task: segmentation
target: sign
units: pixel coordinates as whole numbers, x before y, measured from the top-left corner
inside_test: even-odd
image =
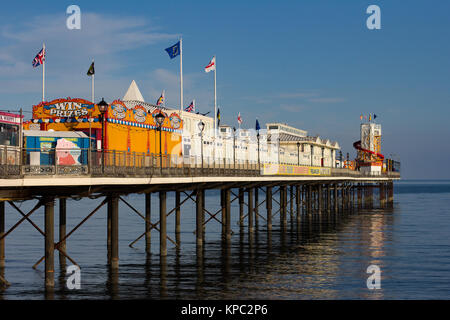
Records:
[[[291,175],[314,176],[326,176],[331,175],[331,168],[318,167],[300,166],[290,165],[268,164],[264,164],[262,170],[261,174],[266,175]]]
[[[0,123],[13,124],[20,124],[20,115],[4,112],[0,112]]]
[[[79,165],[80,163],[78,159],[81,154],[81,149],[74,143],[66,139],[62,138],[57,140],[56,149],[57,165]]]
[[[95,105],[91,102],[83,99],[74,99],[69,98],[65,99],[57,99],[50,102],[41,102],[39,105],[33,106],[33,119],[56,118],[88,117],[91,113],[99,114],[98,110]]]

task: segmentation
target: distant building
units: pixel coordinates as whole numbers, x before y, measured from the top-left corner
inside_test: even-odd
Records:
[[[7,112],[0,112],[0,164],[19,164],[20,160],[20,156],[21,138],[20,136],[21,132],[20,127],[22,119],[20,115]]]
[[[266,123],[267,129],[268,140],[270,144],[279,145],[279,163],[286,164],[295,164],[312,166],[335,167],[336,161],[336,150],[340,149],[339,143],[321,138],[317,136],[313,137],[307,135],[307,131],[303,130],[281,123]]]

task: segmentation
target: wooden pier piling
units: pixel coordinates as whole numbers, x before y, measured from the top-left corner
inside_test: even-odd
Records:
[[[201,189],[197,189],[196,192],[196,243],[197,249],[199,249],[203,247],[203,219],[202,217],[204,213],[203,211],[202,198],[202,193],[205,192]]]
[[[253,216],[254,212],[253,203],[253,188],[249,187],[247,191],[248,193],[248,229],[249,233],[253,233],[254,229],[253,222]]]
[[[44,214],[45,226],[45,287],[48,289],[52,289],[54,286],[54,198],[45,198],[45,210]]]
[[[65,253],[66,249],[66,241],[62,239],[64,239],[66,235],[66,209],[67,207],[66,202],[66,198],[60,198],[59,201],[59,239],[60,243],[59,248],[63,250]],[[66,263],[66,259],[60,250],[59,255],[59,259],[60,267],[61,269],[65,269]]]
[[[266,190],[266,204],[267,222],[267,229],[269,232],[272,228],[272,187],[267,187]]]
[[[259,224],[259,187],[255,187],[254,192],[254,197],[255,201],[254,208],[254,216],[255,228],[257,231]]]
[[[243,188],[239,188],[238,194],[239,208],[239,223],[240,227],[243,227],[244,223],[243,221],[244,219],[244,190]]]
[[[180,241],[181,223],[181,202],[180,191],[175,191],[175,236],[177,245],[180,246]]]
[[[109,195],[107,197],[107,262],[109,266],[111,263],[111,227],[112,207],[112,197],[113,196]]]
[[[225,215],[225,239],[228,244],[231,240],[231,190],[229,189],[225,189],[226,214]]]
[[[118,269],[119,265],[119,199],[118,195],[112,195],[111,198],[111,261],[110,263],[111,269]]]
[[[164,257],[165,256],[167,255],[167,225],[166,221],[167,217],[166,212],[166,198],[167,196],[166,191],[160,191],[159,193],[160,207],[159,206],[160,212],[160,256]]]
[[[151,254],[151,193],[145,193],[145,250],[147,254]]]
[[[4,268],[5,266],[5,238],[3,238],[5,231],[5,203],[4,201],[0,201],[0,268]]]

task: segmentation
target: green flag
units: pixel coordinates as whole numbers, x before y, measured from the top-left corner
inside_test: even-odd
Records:
[[[94,63],[93,61],[87,73],[88,76],[91,76],[95,74]]]

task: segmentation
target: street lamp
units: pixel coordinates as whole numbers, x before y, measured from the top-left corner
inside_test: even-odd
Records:
[[[205,125],[203,122],[203,121],[200,120],[199,124],[198,122],[198,127],[200,132],[201,140],[201,167],[203,170],[203,132]]]
[[[311,144],[310,147],[310,151],[311,157],[310,155],[311,161],[311,166],[313,166],[313,157],[314,149],[314,145]]]
[[[257,135],[258,151],[258,169],[260,169],[260,136],[259,131],[258,129]]]
[[[233,157],[234,169],[236,169],[235,156],[236,151],[235,150],[236,148],[235,143],[236,133],[236,129],[237,128],[233,127]]]
[[[161,112],[160,112],[155,116],[155,120],[157,125],[157,129],[159,132],[159,142],[160,160],[160,170],[162,173],[162,138],[161,140],[162,132],[162,126],[165,120],[165,115]]]
[[[104,130],[106,117],[105,115],[107,111],[108,107],[108,103],[105,102],[104,98],[102,98],[102,99],[97,105],[100,113],[101,129],[101,136],[102,156],[102,173],[104,173],[105,151],[105,143]]]
[[[297,142],[298,156],[298,164],[299,166],[300,158],[299,154],[300,152],[299,153],[300,146],[300,142]]]

